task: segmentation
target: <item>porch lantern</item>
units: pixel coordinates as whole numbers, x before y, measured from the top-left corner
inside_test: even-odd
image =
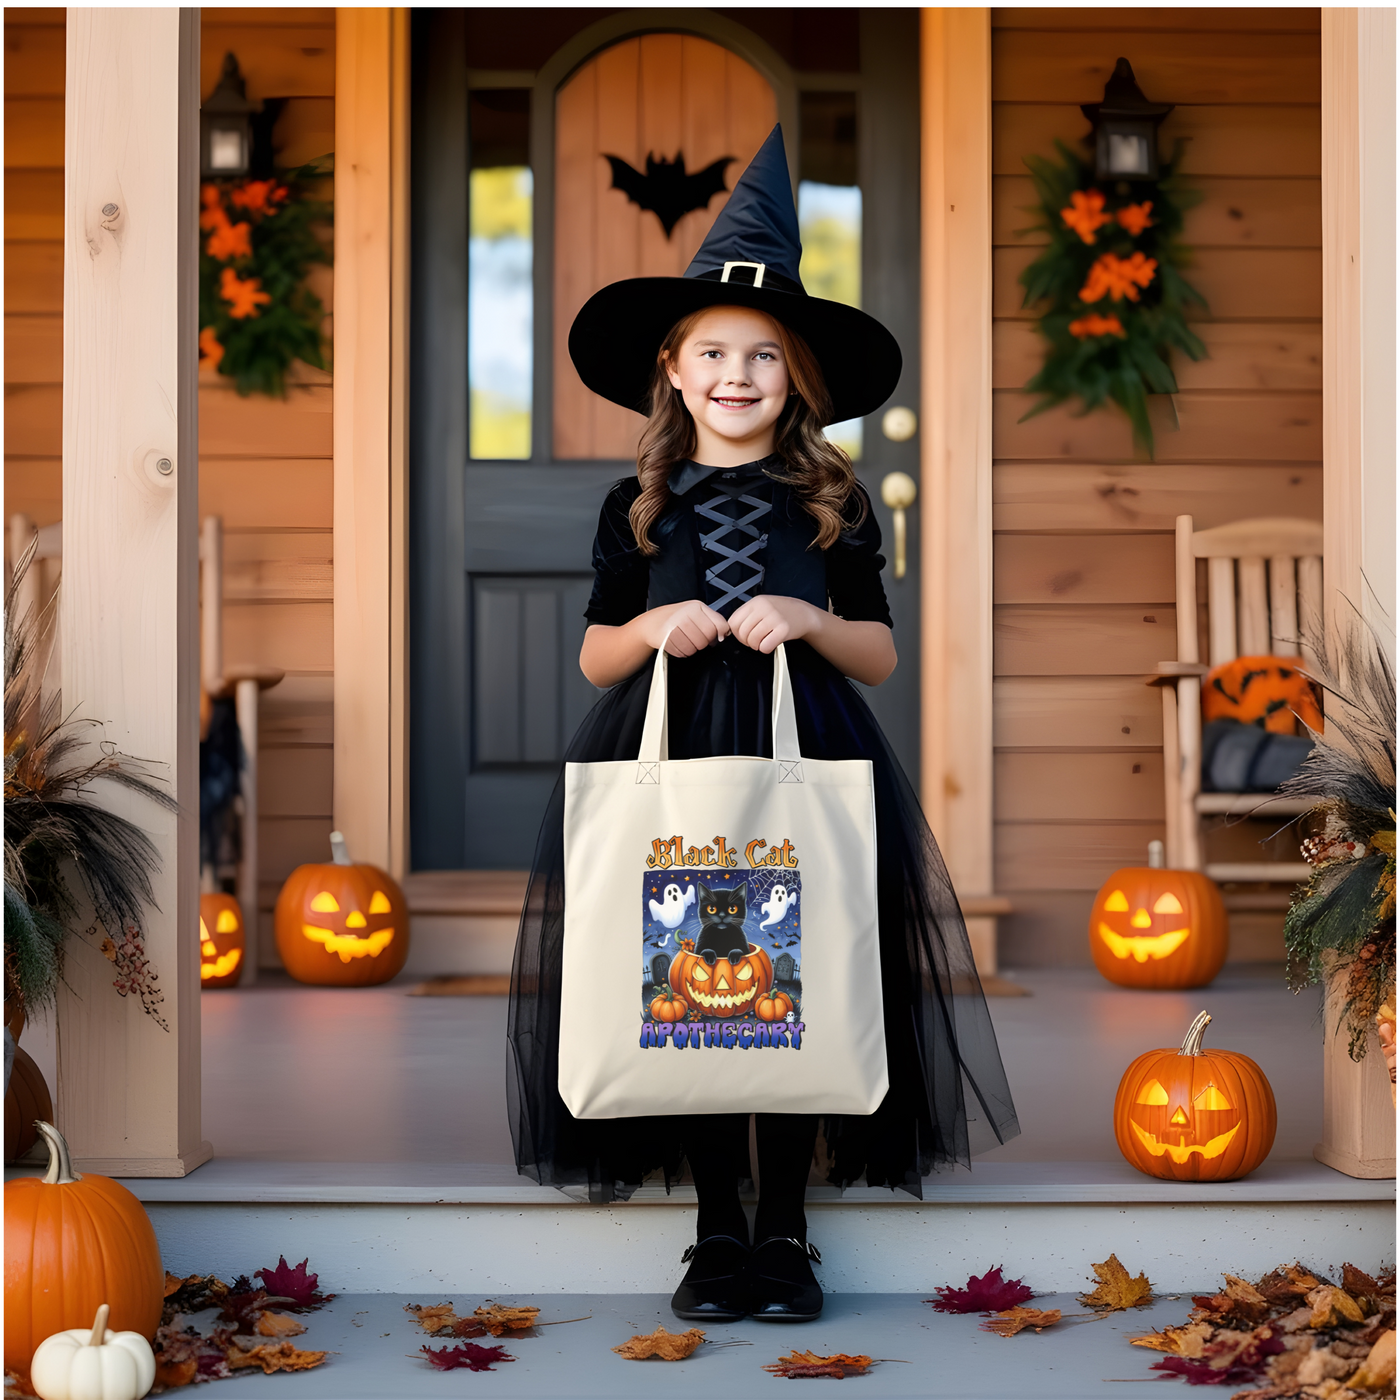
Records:
[[[251,155],[251,115],[260,110],[260,105],[246,99],[245,82],[235,55],[226,53],[219,83],[201,107],[201,173],[203,177],[242,177],[248,173]]]
[[[1159,178],[1157,131],[1160,124],[1174,109],[1174,104],[1159,104],[1148,101],[1138,86],[1129,60],[1120,57],[1106,86],[1102,103],[1081,104],[1081,111],[1094,127],[1095,175],[1099,181],[1134,180],[1155,180]]]

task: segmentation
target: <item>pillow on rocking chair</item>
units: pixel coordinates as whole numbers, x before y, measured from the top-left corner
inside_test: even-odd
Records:
[[[1270,732],[1259,723],[1243,724],[1233,719],[1218,719],[1204,725],[1202,733],[1202,790],[1237,793],[1268,793],[1276,791],[1281,783],[1297,774],[1313,745],[1310,738]]]
[[[1300,672],[1296,659],[1271,656],[1252,656],[1239,658],[1213,667],[1202,682],[1202,716],[1205,723],[1229,718],[1245,725],[1258,725],[1273,734],[1294,735],[1298,732],[1295,717],[1317,733],[1323,731],[1323,720],[1312,683]]]

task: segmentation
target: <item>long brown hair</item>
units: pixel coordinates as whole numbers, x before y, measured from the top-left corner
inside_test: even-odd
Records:
[[[856,489],[856,477],[849,455],[823,435],[822,428],[831,418],[831,401],[821,369],[805,340],[772,317],[776,328],[793,392],[776,423],[775,450],[785,472],[775,478],[792,486],[803,506],[818,523],[814,545],[825,550],[835,543],[842,532],[861,522],[866,513],[865,499]],[[683,317],[671,329],[660,346],[650,391],[650,416],[639,443],[636,466],[642,490],[630,508],[629,519],[641,553],[649,556],[658,552],[648,533],[669,500],[669,476],[675,466],[693,456],[697,440],[694,420],[667,376],[668,366],[709,307]],[[853,499],[858,509],[849,519],[847,511]]]

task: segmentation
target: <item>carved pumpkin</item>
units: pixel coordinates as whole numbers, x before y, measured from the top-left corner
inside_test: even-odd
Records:
[[[90,1325],[101,1303],[110,1303],[110,1321],[114,1331],[134,1331],[148,1339],[154,1337],[163,1306],[164,1272],[154,1229],[139,1200],[120,1183],[98,1174],[74,1174],[66,1141],[47,1121],[38,1128],[49,1144],[50,1160],[46,1176],[15,1178],[4,1185],[4,1360],[7,1371],[26,1371],[38,1344],[59,1331]]]
[[[686,1019],[689,1008],[685,999],[672,992],[664,992],[652,1000],[649,1009],[653,1020],[659,1022],[675,1022]]]
[[[1117,870],[1101,888],[1093,905],[1089,925],[1090,948],[1097,968],[1109,981],[1121,986],[1154,989],[1174,989],[1201,986],[1211,981],[1221,969],[1228,949],[1228,920],[1217,886],[1200,872],[1133,867]]]
[[[1174,1181],[1230,1181],[1246,1175],[1262,1164],[1272,1148],[1277,1126],[1276,1104],[1268,1080],[1253,1059],[1235,1052],[1202,1049],[1202,1037],[1211,1017],[1203,1011],[1190,1026],[1180,1051],[1168,1049],[1149,1051],[1133,1061],[1121,1080],[1114,1104],[1114,1129],[1118,1146],[1129,1163],[1147,1175]]]
[[[711,967],[700,954],[685,948],[672,960],[669,977],[673,993],[685,1001],[691,1009],[710,1019],[733,1019],[752,1012],[759,997],[771,988],[773,980],[772,965],[767,953],[750,942],[747,954],[732,963],[727,957],[718,957]]]
[[[38,1139],[38,1132],[34,1125],[36,1120],[53,1120],[53,1107],[50,1092],[37,1064],[22,1048],[16,1047],[9,1085],[4,1098],[5,1132],[5,1162],[11,1162],[27,1153]]]
[[[756,1005],[756,1013],[759,1019],[765,1021],[780,1021],[793,1011],[793,1002],[784,992],[771,991],[759,996]]]
[[[404,967],[410,943],[406,900],[398,884],[382,870],[370,865],[352,863],[339,832],[332,834],[333,864],[305,864],[292,872],[278,896],[274,920],[278,950],[288,973],[305,984],[331,986],[378,985],[393,978]]]
[[[201,986],[206,989],[237,985],[245,956],[245,936],[240,906],[234,897],[223,893],[201,894],[200,906]]]

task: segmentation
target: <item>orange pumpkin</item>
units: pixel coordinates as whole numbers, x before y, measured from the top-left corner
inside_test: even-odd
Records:
[[[1113,1118],[1117,1145],[1130,1164],[1147,1175],[1174,1181],[1229,1181],[1248,1175],[1264,1161],[1272,1148],[1277,1126],[1276,1102],[1267,1078],[1253,1059],[1235,1052],[1202,1049],[1202,1037],[1211,1017],[1203,1011],[1190,1026],[1179,1053],[1169,1048],[1138,1055],[1123,1076],[1115,1100]]]
[[[339,833],[332,833],[333,863],[300,865],[286,881],[278,897],[274,919],[278,949],[285,968],[296,980],[312,985],[335,986],[376,985],[390,980],[403,968],[409,949],[408,911],[402,890],[388,874],[372,865],[351,863]]]
[[[711,967],[701,955],[689,949],[683,949],[672,961],[669,978],[673,992],[685,1001],[691,1009],[710,1019],[726,1019],[740,1017],[752,1011],[759,997],[773,985],[773,970],[768,954],[750,942],[747,954],[731,963],[728,957],[719,957]]]
[[[1207,722],[1231,717],[1245,724],[1257,724],[1271,732],[1293,736],[1297,731],[1296,716],[1310,729],[1322,733],[1324,724],[1313,686],[1300,671],[1295,659],[1270,656],[1240,657],[1212,668],[1203,681],[1201,694],[1203,719]]]
[[[201,986],[206,989],[236,986],[240,977],[246,950],[245,934],[240,905],[233,896],[221,893],[208,893],[200,896]]]
[[[154,1229],[139,1200],[123,1186],[105,1176],[73,1173],[67,1142],[47,1121],[38,1128],[49,1144],[50,1160],[46,1176],[13,1179],[4,1185],[4,1360],[7,1371],[27,1371],[37,1344],[61,1330],[90,1326],[100,1304],[110,1303],[110,1327],[116,1331],[134,1331],[153,1339],[163,1306],[164,1273]]]
[[[1211,981],[1223,966],[1228,948],[1228,920],[1217,886],[1202,873],[1149,867],[1133,867],[1117,870],[1097,893],[1089,921],[1090,950],[1100,974],[1119,986],[1153,989],[1175,989],[1201,986]]]
[[[764,1021],[778,1021],[783,1019],[794,1010],[792,1000],[784,992],[770,991],[758,997],[755,1010],[758,1018]]]
[[[4,1097],[5,1135],[4,1157],[7,1164],[26,1154],[38,1139],[35,1120],[52,1120],[53,1107],[49,1089],[36,1063],[23,1049],[16,1047],[9,1085]]]
[[[689,1008],[685,999],[672,992],[664,992],[652,1000],[649,1009],[653,1020],[659,1022],[675,1022],[686,1019]]]

